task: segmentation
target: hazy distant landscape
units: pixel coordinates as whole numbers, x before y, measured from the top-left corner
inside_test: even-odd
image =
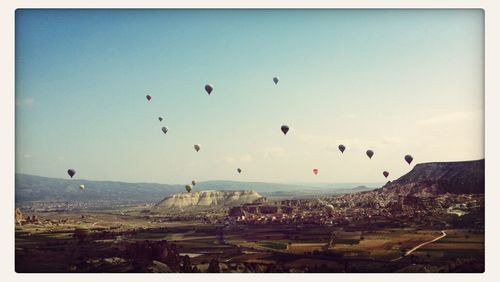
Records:
[[[101,190],[99,199],[80,197],[54,198],[67,201],[62,203],[48,197],[36,198],[38,186],[42,191],[75,185],[70,181],[18,174],[16,184],[20,184],[19,195],[32,200],[16,202],[16,271],[21,272],[460,272],[484,272],[484,159],[479,161],[417,164],[409,173],[376,189],[357,188],[335,189],[336,193],[304,197],[273,198],[256,191],[279,191],[284,185],[259,183],[211,182],[206,186],[220,185],[226,189],[175,192],[183,187],[154,184],[130,184],[115,182],[86,182],[85,191],[62,191],[58,193],[95,193],[90,189]],[[135,186],[137,193],[150,194],[138,199],[153,201],[152,194],[159,197],[151,204],[126,201]],[[255,190],[235,189],[237,185],[259,187]],[[49,263],[41,258],[49,252],[53,259]],[[120,201],[113,201],[112,195],[119,195]],[[304,195],[297,184],[297,195]],[[287,196],[295,193],[289,190]]]
[[[168,195],[185,191],[184,185],[176,185],[149,183],[132,183],[108,181],[91,181],[82,179],[74,180],[52,178],[22,174],[16,174],[16,203],[37,202],[81,202],[97,200],[108,201],[118,204],[135,203],[151,203]],[[265,196],[274,197],[299,197],[331,195],[371,190],[381,186],[381,183],[357,183],[335,184],[287,184],[256,182],[218,181],[199,182],[195,187],[199,190],[216,190],[220,191],[237,190],[254,190]],[[82,183],[86,188],[85,192],[78,189]]]

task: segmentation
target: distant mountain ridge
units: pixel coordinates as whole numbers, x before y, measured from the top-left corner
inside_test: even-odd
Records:
[[[96,181],[81,179],[64,179],[39,176],[17,173],[15,177],[15,203],[36,202],[73,202],[106,201],[117,203],[155,203],[169,195],[185,191],[184,185],[175,185],[152,183],[132,183],[113,181]],[[232,191],[237,190],[254,190],[264,196],[270,196],[291,197],[295,195],[311,195],[347,193],[362,190],[370,190],[376,187],[357,187],[358,183],[348,184],[290,184],[255,182],[223,181],[200,182],[193,187],[193,192],[204,190]],[[80,183],[86,186],[82,192],[79,188]]]
[[[212,180],[208,181],[204,181],[196,185],[201,189],[212,189],[216,187],[220,188],[223,187],[229,189],[241,189],[247,187],[260,191],[266,190],[273,191],[287,191],[302,190],[306,187],[317,190],[324,189],[350,189],[364,186],[367,187],[380,187],[381,183],[380,182],[376,183],[280,183],[258,182],[246,182],[226,180]]]
[[[173,185],[150,183],[131,183],[111,181],[95,181],[80,179],[63,179],[53,178],[23,174],[16,174],[15,179],[15,199],[16,203],[39,201],[37,202],[67,202],[104,201],[117,202],[115,203],[155,202],[169,194],[184,191],[184,187],[180,185]],[[86,186],[83,191],[78,187],[82,184]]]

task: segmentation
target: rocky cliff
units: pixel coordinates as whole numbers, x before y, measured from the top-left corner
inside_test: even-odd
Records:
[[[379,190],[382,192],[407,196],[407,195],[422,196],[439,195],[448,193],[453,194],[484,194],[485,186],[485,175],[484,168],[485,164],[484,160],[453,162],[438,162],[417,164],[410,172],[402,176],[396,180],[388,183]]]
[[[444,195],[477,194],[484,194],[485,188],[485,176],[484,167],[485,163],[484,160],[453,162],[438,162],[417,164],[411,171],[392,182],[389,182],[382,187],[371,191],[347,194],[336,197],[337,201],[349,205],[366,206],[387,206],[390,202],[399,201],[401,196],[406,197],[434,197]]]
[[[243,190],[241,191],[202,191],[187,193],[186,192],[173,194],[168,196],[154,206],[150,211],[155,212],[170,211],[177,209],[210,208],[225,207],[229,207],[246,203],[251,203],[262,198],[263,197],[253,190]]]

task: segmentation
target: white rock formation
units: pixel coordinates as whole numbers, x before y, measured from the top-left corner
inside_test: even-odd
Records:
[[[166,197],[152,208],[152,211],[156,211],[176,209],[184,209],[194,207],[208,208],[209,207],[227,207],[247,203],[251,203],[263,197],[253,190],[231,191],[215,191],[201,191],[188,193],[186,192],[173,194]]]

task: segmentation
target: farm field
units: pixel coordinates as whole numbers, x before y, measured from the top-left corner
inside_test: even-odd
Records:
[[[365,231],[361,230],[348,230],[324,226],[251,226],[243,225],[219,226],[196,221],[188,222],[171,222],[153,223],[146,217],[95,213],[90,215],[68,214],[59,218],[67,219],[65,223],[54,225],[25,225],[16,229],[16,272],[144,272],[136,263],[136,259],[127,255],[131,245],[164,241],[174,245],[181,257],[188,256],[192,265],[196,265],[200,272],[206,270],[212,260],[218,260],[221,272],[259,272],[272,271],[277,264],[275,271],[348,272],[412,272],[407,267],[416,264],[426,265],[428,272],[439,272],[451,267],[457,267],[465,260],[475,270],[480,269],[484,254],[484,234],[476,230],[456,229],[446,231],[448,236],[420,248],[408,256],[404,256],[405,252],[442,234],[441,230],[402,228],[389,228]],[[151,265],[148,269],[153,272],[169,272],[156,265]],[[56,218],[55,214],[45,214],[41,218]]]

